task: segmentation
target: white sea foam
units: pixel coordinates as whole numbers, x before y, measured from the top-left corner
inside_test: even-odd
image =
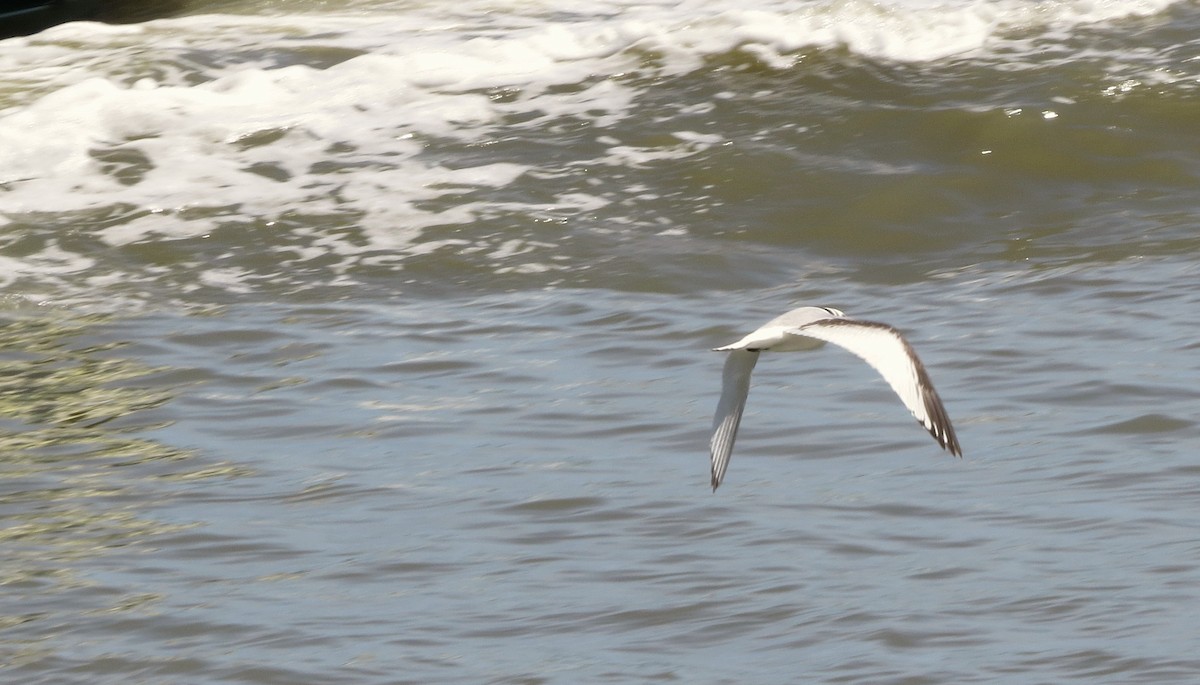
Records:
[[[588,212],[607,202],[601,197],[576,195],[529,203],[439,200],[476,189],[503,188],[536,168],[527,163],[489,161],[451,169],[429,152],[431,140],[483,146],[501,135],[516,116],[526,128],[571,116],[602,130],[631,113],[639,91],[627,74],[678,74],[696,68],[713,56],[737,51],[784,69],[812,48],[837,47],[878,59],[931,60],[983,50],[1007,31],[1059,30],[1077,23],[1160,11],[1168,0],[1099,3],[1082,0],[1001,0],[994,2],[826,0],[705,0],[626,2],[468,2],[393,9],[381,3],[370,16],[306,15],[279,17],[195,16],[136,25],[67,24],[37,36],[0,42],[0,108],[0,223],[42,212],[95,212],[120,207],[129,220],[95,230],[99,239],[112,246],[202,236],[229,222],[273,222],[292,215],[344,215],[362,231],[356,240],[312,234],[304,245],[288,247],[295,259],[323,250],[347,257],[390,250],[399,256],[427,251],[447,241],[417,241],[429,226],[468,223],[489,212]],[[639,146],[608,138],[607,163],[632,166],[691,155],[722,142],[711,132],[678,131],[676,145]],[[6,267],[5,274],[63,273],[88,269],[88,261],[54,249]],[[550,269],[534,252],[506,242],[487,247],[506,268]],[[332,51],[350,58],[316,66],[276,64],[291,52],[311,63]],[[227,285],[241,273],[227,270],[206,283]]]

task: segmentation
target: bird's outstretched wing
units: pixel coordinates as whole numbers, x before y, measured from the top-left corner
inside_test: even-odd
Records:
[[[749,388],[751,373],[759,357],[759,351],[743,350],[730,351],[724,367],[722,392],[713,421],[713,432],[710,444],[711,456],[711,483],[714,492],[723,479],[732,451],[736,435],[745,406]]]
[[[862,359],[881,374],[909,410],[942,447],[954,455],[961,456],[961,450],[953,428],[940,399],[922,363],[911,346],[898,330],[886,324],[845,318],[824,319],[789,330],[788,334],[818,339],[844,348]]]

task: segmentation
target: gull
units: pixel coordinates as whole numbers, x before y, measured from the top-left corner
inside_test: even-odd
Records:
[[[898,330],[886,324],[849,318],[840,310],[828,307],[805,306],[795,309],[773,319],[736,342],[713,349],[729,352],[723,371],[723,389],[714,418],[711,442],[711,484],[714,492],[723,480],[746,403],[752,371],[762,351],[797,351],[817,349],[827,342],[840,346],[859,357],[881,374],[915,418],[933,437],[943,449],[961,458],[961,449],[950,421],[922,363],[908,342]]]

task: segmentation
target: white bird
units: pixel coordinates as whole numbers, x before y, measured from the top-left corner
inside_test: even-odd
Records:
[[[798,351],[815,349],[828,342],[844,348],[862,359],[881,374],[912,414],[930,433],[942,448],[957,456],[961,456],[961,450],[951,423],[920,359],[899,331],[886,324],[848,318],[842,311],[827,307],[809,307],[795,309],[775,318],[737,342],[713,350],[730,352],[724,367],[722,394],[714,417],[711,443],[711,484],[714,492],[723,480],[747,398],[751,374],[761,351]]]

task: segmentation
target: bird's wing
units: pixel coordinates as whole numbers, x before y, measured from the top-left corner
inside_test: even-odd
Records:
[[[949,418],[922,363],[906,339],[893,327],[880,323],[843,318],[832,318],[818,321],[789,330],[788,334],[815,338],[843,347],[862,359],[879,372],[914,416],[944,449],[957,456],[961,456],[961,450]]]
[[[730,458],[736,435],[745,406],[749,388],[751,373],[759,357],[759,351],[735,350],[729,353],[724,367],[722,392],[713,421],[713,432],[710,444],[711,454],[711,482],[714,492],[723,479]]]

